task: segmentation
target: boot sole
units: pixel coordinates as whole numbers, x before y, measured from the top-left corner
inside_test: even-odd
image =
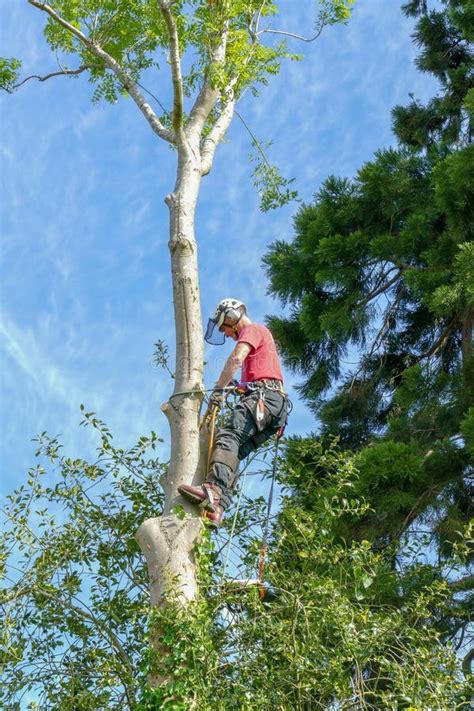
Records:
[[[181,487],[178,487],[178,491],[183,498],[189,502],[211,512],[215,512],[215,506],[213,505],[205,499],[200,498],[199,496],[195,495],[190,492],[186,490],[182,490]]]

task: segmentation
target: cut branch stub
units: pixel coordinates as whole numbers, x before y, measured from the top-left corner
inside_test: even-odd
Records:
[[[151,607],[159,605],[165,596],[171,596],[176,603],[184,605],[197,597],[197,586],[195,572],[194,547],[203,526],[201,518],[185,516],[182,520],[174,514],[148,519],[139,527],[135,537],[147,561],[150,579]]]

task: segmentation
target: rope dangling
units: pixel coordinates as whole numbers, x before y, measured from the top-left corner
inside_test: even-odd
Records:
[[[259,597],[263,599],[266,593],[263,579],[267,556],[267,552],[269,528],[270,517],[273,500],[275,480],[276,479],[277,461],[279,444],[284,432],[285,427],[280,427],[276,435],[272,472],[271,484],[267,504],[267,509],[264,527],[262,546],[260,553],[260,558],[258,572]]]

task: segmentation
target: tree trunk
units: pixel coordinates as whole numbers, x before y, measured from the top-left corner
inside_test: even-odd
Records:
[[[160,605],[164,595],[170,594],[174,601],[184,605],[198,596],[193,548],[203,526],[195,508],[180,497],[176,489],[181,483],[202,482],[204,473],[200,464],[199,429],[199,414],[203,396],[203,340],[199,291],[197,249],[194,231],[195,208],[202,176],[198,151],[192,152],[187,144],[178,148],[178,176],[174,190],[165,200],[170,210],[170,232],[169,247],[171,260],[176,339],[175,389],[168,402],[161,406],[168,419],[171,437],[171,454],[168,475],[161,481],[164,491],[164,515],[143,522],[136,534],[136,538],[146,558],[149,570],[151,603],[152,607]],[[183,517],[177,516],[173,509],[178,504],[187,514]]]

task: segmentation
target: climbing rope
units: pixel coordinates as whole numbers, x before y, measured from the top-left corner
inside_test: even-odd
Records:
[[[245,489],[245,484],[248,471],[248,466],[246,466],[244,470],[242,479],[240,484],[238,497],[235,512],[233,518],[231,529],[228,540],[224,549],[227,548],[226,556],[222,567],[221,576],[221,580],[223,580],[226,574],[231,550],[232,541],[234,536],[236,524],[240,508],[241,501],[244,489]]]
[[[259,594],[260,598],[263,598],[265,594],[265,589],[263,581],[263,577],[266,564],[270,518],[274,492],[274,488],[276,477],[278,452],[280,440],[283,435],[284,428],[280,428],[276,435],[275,447],[273,461],[271,482],[267,505],[267,510],[265,519],[262,546],[260,553],[260,558],[258,572]]]
[[[208,407],[205,414],[202,419],[200,426],[200,431],[206,424],[209,432],[209,437],[206,467],[206,480],[209,474],[211,463],[212,452],[214,448],[215,438],[215,429],[216,419],[219,412],[219,405],[213,405],[212,407]]]
[[[262,543],[259,560],[257,581],[259,597],[262,599],[266,596],[266,591],[264,583],[264,572],[266,564],[271,512],[273,501],[276,477],[278,452],[280,440],[284,432],[284,428],[280,428],[276,436],[270,488],[267,503],[266,513],[264,523]],[[227,549],[221,572],[221,581],[224,580],[227,570],[237,519],[239,514],[241,501],[248,471],[248,465],[244,470],[235,511],[233,518],[232,525],[228,540],[224,548]],[[250,582],[250,578],[249,581],[241,581],[245,583]]]

